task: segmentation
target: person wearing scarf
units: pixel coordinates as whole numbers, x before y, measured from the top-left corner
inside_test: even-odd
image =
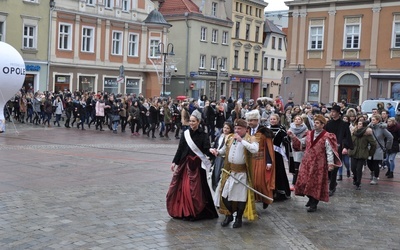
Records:
[[[356,190],[360,190],[362,188],[360,187],[362,176],[362,169],[365,162],[368,158],[373,156],[375,152],[377,144],[372,134],[372,129],[368,127],[368,122],[359,121],[356,125],[355,129],[352,135],[352,139],[354,147],[354,149],[349,151],[349,155],[351,158],[351,168],[353,175],[353,183],[356,187]]]
[[[392,147],[387,153],[387,160],[386,158],[388,169],[386,176],[389,178],[394,178],[393,174],[395,166],[395,162],[396,156],[399,151],[400,130],[400,126],[399,125],[396,121],[394,117],[390,117],[389,119],[388,117],[388,125],[387,130],[392,134],[393,138],[393,142]]]
[[[301,116],[297,114],[294,118],[294,123],[293,121],[290,125],[289,131],[291,131],[294,135],[296,137],[301,140],[305,135],[308,130],[307,126],[305,125]],[[304,151],[302,150],[297,151],[293,149],[293,160],[294,160],[293,169],[289,169],[289,172],[294,174],[293,175],[292,185],[295,185],[296,183],[297,178],[300,164],[302,159],[304,155]],[[293,144],[292,147],[293,148]]]

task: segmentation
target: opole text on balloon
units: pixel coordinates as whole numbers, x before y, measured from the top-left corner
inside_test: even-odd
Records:
[[[3,67],[2,73],[3,72],[5,74],[10,74],[25,75],[26,70],[25,68],[11,67]]]

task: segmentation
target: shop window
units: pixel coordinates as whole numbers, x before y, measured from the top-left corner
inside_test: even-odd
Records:
[[[117,78],[115,77],[108,77],[104,78],[104,92],[107,92],[109,94],[113,93],[114,94],[118,94],[119,91],[118,88]]]
[[[130,94],[135,93],[137,96],[140,92],[140,79],[127,79],[126,82],[126,94]]]

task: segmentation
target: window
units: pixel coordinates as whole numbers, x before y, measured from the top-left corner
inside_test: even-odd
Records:
[[[264,57],[264,70],[268,70],[268,57]]]
[[[313,80],[309,80],[308,83],[308,101],[317,102],[319,101],[319,81]]]
[[[252,6],[249,6],[249,14],[251,17],[252,13]]]
[[[4,22],[0,21],[0,41],[3,41],[4,43]]]
[[[240,51],[236,50],[234,52],[234,66],[233,64],[234,68],[234,69],[238,69],[238,62],[239,52]]]
[[[236,2],[236,9],[235,7],[236,12],[239,12],[239,2]]]
[[[240,3],[240,13],[242,13],[242,3]]]
[[[310,39],[309,49],[314,50],[321,50],[323,47],[323,26],[311,26],[310,29],[310,36],[309,41]]]
[[[130,0],[122,0],[122,11],[128,12],[130,9]]]
[[[218,41],[218,30],[214,29],[212,31],[212,41],[213,43],[217,43]]]
[[[113,7],[113,1],[115,0],[105,0],[105,8],[110,9],[114,8]]]
[[[226,44],[224,45],[228,44],[228,32],[227,31],[223,31],[222,36],[222,44]]]
[[[119,89],[118,87],[119,85],[117,81],[117,78],[107,77],[105,77],[104,80],[104,92],[117,94],[118,92],[119,94]]]
[[[206,65],[206,55],[200,55],[200,59],[199,68],[204,69],[205,69]]]
[[[95,5],[95,0],[88,0],[86,1],[87,5]]]
[[[94,52],[94,28],[90,27],[83,27],[82,32],[82,51],[85,52]]]
[[[140,92],[140,79],[127,79],[126,82],[126,93],[129,94],[136,93],[138,96]]]
[[[122,32],[118,31],[113,31],[112,36],[112,54],[115,55],[122,55],[122,36],[123,36]]]
[[[276,69],[274,68],[275,66],[275,59],[273,58],[271,58],[271,68],[269,69],[274,70]]]
[[[206,41],[207,37],[207,28],[205,27],[201,27],[201,41]]]
[[[58,48],[62,50],[71,50],[72,48],[72,25],[70,24],[60,24],[59,27],[59,43]]]
[[[133,33],[129,34],[128,47],[128,56],[138,56],[138,35],[136,34],[131,34]]]
[[[246,5],[246,14],[250,14],[248,13],[249,11],[249,7],[250,6]]]
[[[210,69],[215,70],[217,69],[217,57],[213,56],[211,58],[211,65]]]
[[[226,71],[227,67],[227,58],[225,58],[223,57],[221,61],[221,71]]]
[[[157,52],[158,52],[159,40],[157,39],[152,39],[150,40],[149,57],[152,58],[158,57]]]
[[[272,49],[276,49],[276,44],[275,46],[276,42],[276,37],[273,36],[272,39],[272,44],[271,45]]]
[[[236,22],[235,33],[235,38],[239,39],[237,38],[239,38],[240,26],[240,22]]]
[[[245,52],[244,65],[244,70],[248,70],[248,66],[249,56],[249,52]]]
[[[217,16],[217,6],[218,6],[216,2],[213,2],[212,4],[211,15],[215,17]]]
[[[250,28],[250,24],[246,24],[246,40],[249,40]]]
[[[259,33],[260,27],[258,26],[256,26],[255,35],[255,42],[258,42],[259,40]]]
[[[254,56],[254,71],[258,71],[258,53],[255,53]]]
[[[36,26],[24,25],[23,42],[23,48],[29,49],[33,49],[36,48]]]
[[[396,22],[395,24],[394,22],[393,35],[393,43],[392,47],[395,48],[400,48],[400,22]]]
[[[278,38],[278,50],[282,50],[283,38]]]
[[[280,71],[281,71],[281,59],[278,59],[277,62],[277,70]]]
[[[353,24],[346,24],[345,29],[345,49],[359,49],[360,29],[360,24],[356,24],[352,23]]]

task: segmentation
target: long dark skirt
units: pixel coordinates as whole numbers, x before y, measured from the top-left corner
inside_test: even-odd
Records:
[[[282,155],[277,152],[275,152],[275,170],[276,172],[275,185],[274,200],[284,200],[290,197],[291,191],[290,192],[290,187],[286,172],[284,163]]]
[[[173,175],[172,179],[166,198],[166,202],[167,210],[170,216],[176,218],[180,218],[193,220],[218,218],[218,214],[214,205],[211,193],[207,182],[206,171],[201,168],[201,161],[199,157],[195,156],[187,156],[178,166]]]

